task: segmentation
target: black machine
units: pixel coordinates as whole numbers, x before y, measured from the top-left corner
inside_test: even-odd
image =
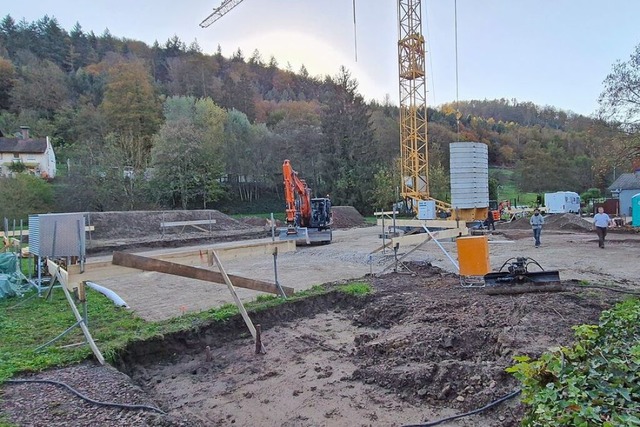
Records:
[[[506,261],[498,271],[489,273],[484,276],[485,286],[513,285],[530,284],[546,284],[559,283],[560,279],[559,272],[555,270],[544,270],[537,261],[526,257],[514,257]],[[531,264],[536,265],[541,271],[528,271]]]

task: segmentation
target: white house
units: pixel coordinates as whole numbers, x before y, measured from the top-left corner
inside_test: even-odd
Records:
[[[10,176],[11,173],[10,166],[15,163],[22,163],[31,174],[47,179],[53,179],[56,175],[56,158],[49,137],[36,139],[29,137],[29,127],[22,126],[20,137],[4,137],[0,132],[0,176]]]

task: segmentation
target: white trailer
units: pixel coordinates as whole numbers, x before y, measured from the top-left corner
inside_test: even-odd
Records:
[[[547,213],[580,213],[580,197],[577,193],[568,191],[560,191],[553,193],[545,193],[544,201]]]

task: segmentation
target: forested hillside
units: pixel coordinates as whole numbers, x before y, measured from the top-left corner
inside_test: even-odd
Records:
[[[26,178],[17,179],[1,178],[0,198],[36,186],[43,195],[37,210],[73,211],[155,208],[215,208],[229,211],[253,208],[264,211],[281,208],[281,162],[288,158],[317,194],[331,194],[334,203],[352,205],[365,214],[391,203],[400,180],[397,170],[399,150],[398,109],[387,100],[367,103],[358,90],[358,84],[347,69],[342,68],[333,76],[311,76],[304,67],[296,71],[254,51],[249,57],[239,49],[228,59],[219,52],[205,55],[196,42],[188,44],[176,37],[153,46],[105,33],[84,32],[79,22],[69,31],[60,27],[55,18],[45,17],[31,24],[5,16],[0,23],[0,132],[10,137],[22,126],[30,126],[32,136],[51,136],[62,172],[46,189]],[[631,157],[621,153],[621,139],[630,132],[617,122],[598,120],[545,106],[505,99],[461,102],[428,109],[431,195],[444,200],[448,199],[448,144],[455,141],[479,141],[489,145],[490,165],[515,169],[521,191],[583,190],[609,185],[613,167],[626,168]]]

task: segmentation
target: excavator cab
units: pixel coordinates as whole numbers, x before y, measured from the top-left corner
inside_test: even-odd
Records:
[[[309,226],[315,228],[322,229],[330,227],[332,222],[331,203],[330,199],[326,198],[312,198],[311,201],[311,209],[312,213],[310,222]]]

